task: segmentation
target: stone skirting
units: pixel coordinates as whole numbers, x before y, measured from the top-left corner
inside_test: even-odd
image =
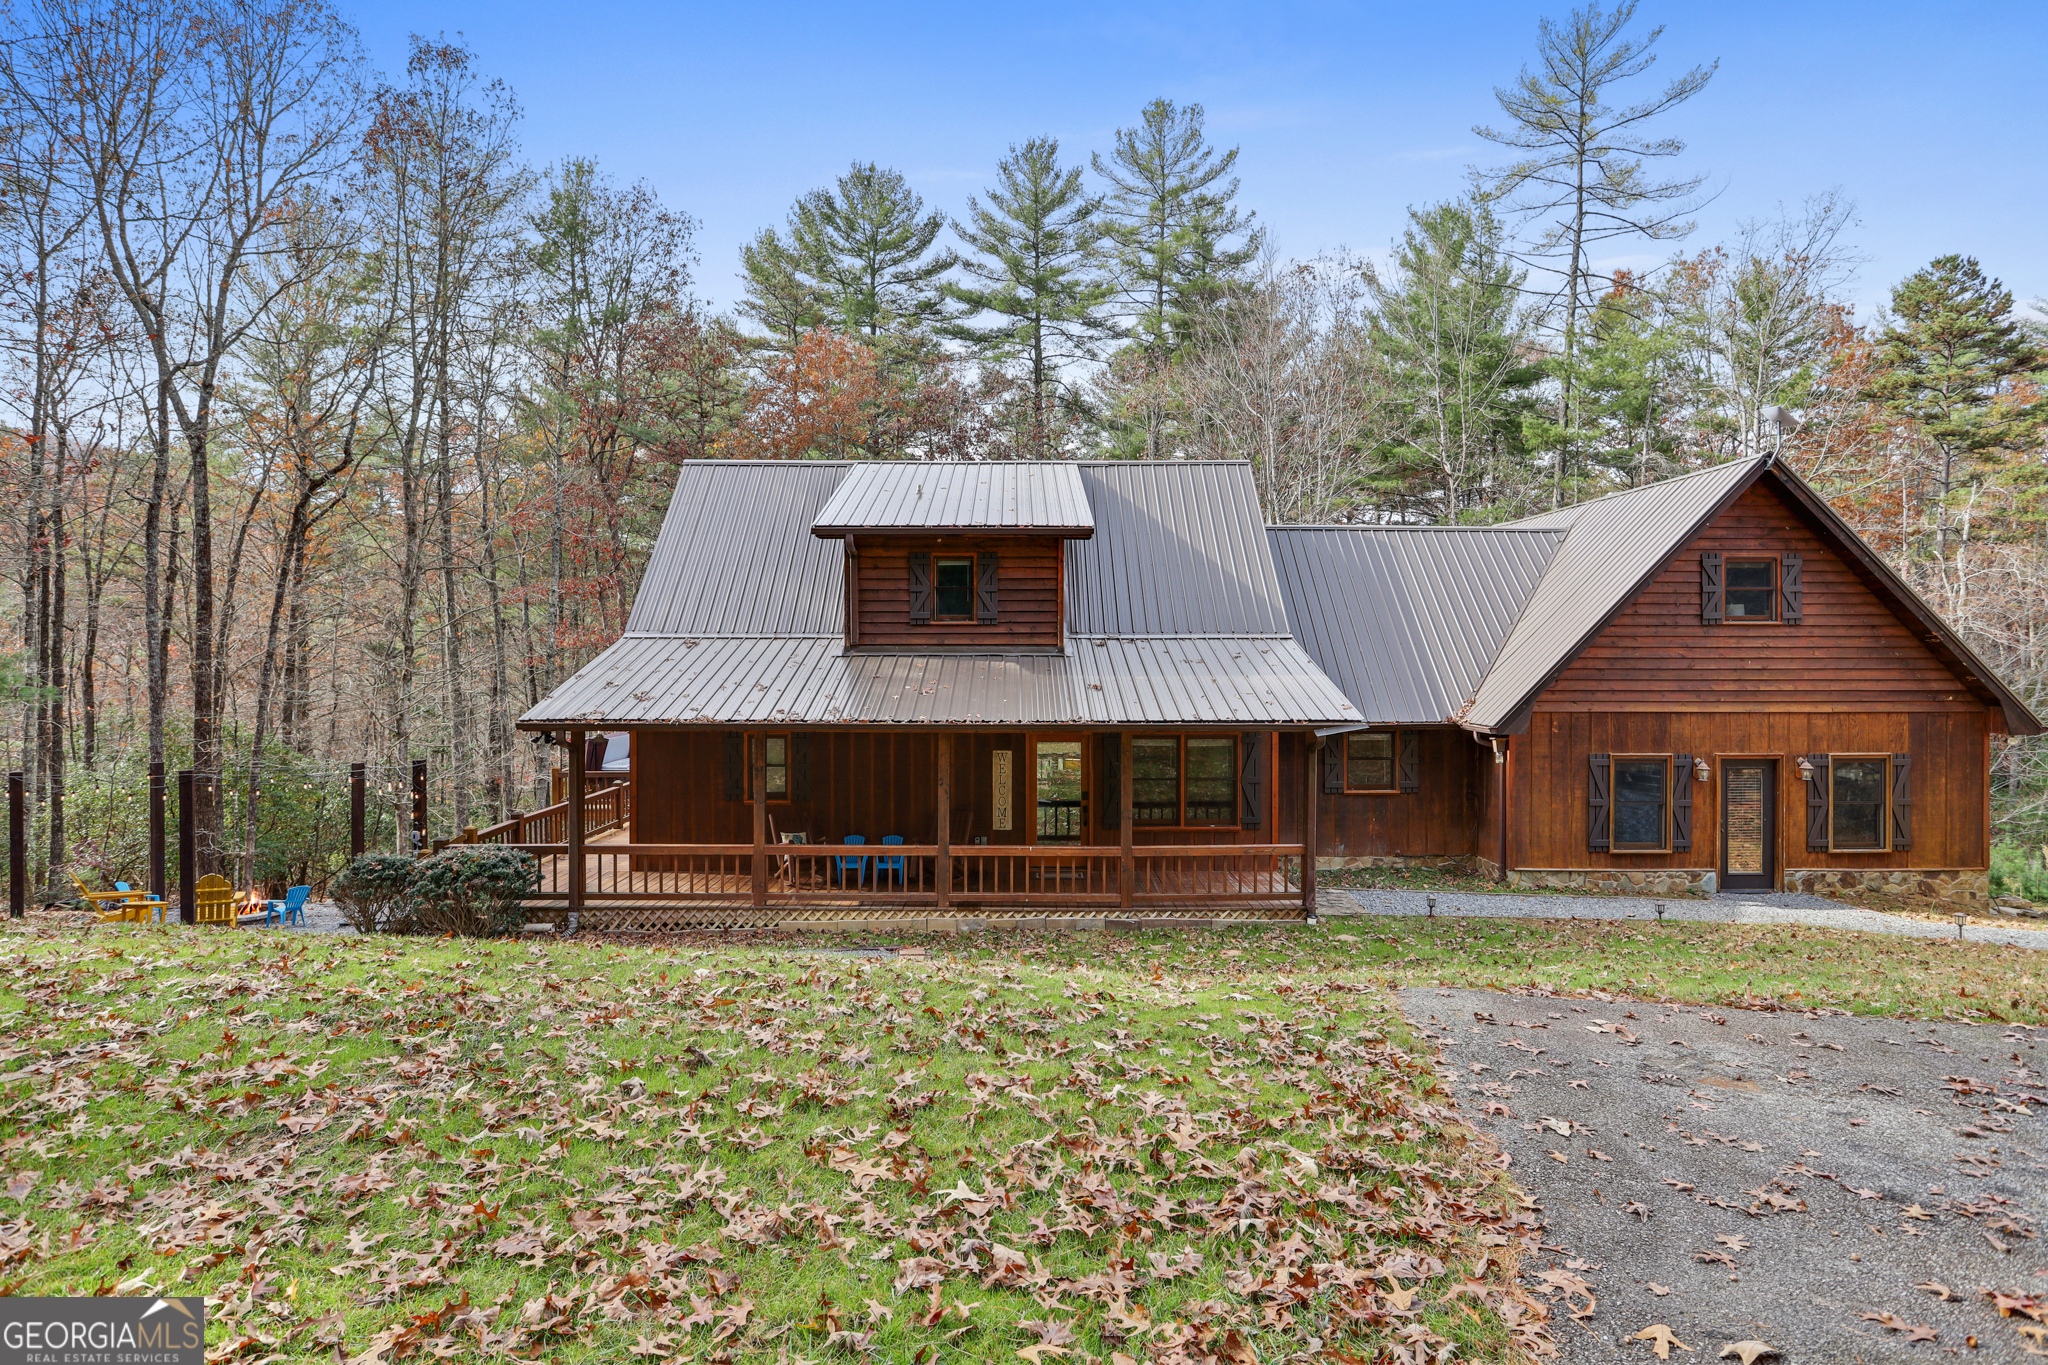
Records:
[[[1514,869],[1509,872],[1507,885],[1518,888],[1592,892],[1641,896],[1711,894],[1717,890],[1717,873],[1709,869],[1663,868],[1651,869],[1597,868],[1593,869]]]
[[[1316,864],[1318,872],[1373,868],[1414,868],[1465,875],[1475,874],[1482,860],[1466,855],[1346,855],[1342,856],[1318,856]],[[1490,873],[1494,867],[1492,863],[1483,863]]]
[[[1859,892],[1896,895],[1923,895],[1966,907],[1981,908],[1991,903],[1988,870],[1978,869],[1787,869],[1784,875],[1784,890],[1809,893],[1832,892],[1853,895]]]

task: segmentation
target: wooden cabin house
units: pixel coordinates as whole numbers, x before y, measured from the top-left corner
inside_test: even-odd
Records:
[[[1248,465],[1222,462],[692,462],[684,467],[624,636],[520,720],[565,746],[568,800],[479,836],[531,848],[545,862],[541,907],[635,924],[1289,918],[1314,914],[1318,868],[1410,860],[1480,869],[1511,883],[1715,891],[1877,878],[1981,898],[1988,864],[1988,755],[1993,736],[2040,731],[2029,710],[1786,468],[1748,459],[1500,528],[1265,527]],[[581,759],[592,731],[631,735],[628,781],[586,782]]]

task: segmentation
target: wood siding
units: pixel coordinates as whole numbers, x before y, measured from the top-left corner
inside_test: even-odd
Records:
[[[1720,757],[1764,757],[1778,760],[1778,872],[1786,868],[1980,868],[1988,866],[1987,808],[1989,714],[1980,708],[1969,713],[1895,711],[1862,713],[1716,712],[1538,713],[1528,733],[1514,738],[1510,810],[1512,866],[1531,869],[1719,867]],[[1692,754],[1710,763],[1711,781],[1693,783],[1693,843],[1689,851],[1654,854],[1617,853],[1587,849],[1587,756],[1594,754]],[[1810,852],[1806,846],[1807,785],[1798,778],[1797,759],[1807,753],[1911,754],[1913,762],[1913,842],[1910,850],[1873,853]]]
[[[1063,540],[1044,537],[862,537],[854,541],[856,553],[848,560],[847,580],[858,600],[849,603],[848,642],[858,647],[903,648],[986,646],[995,649],[1060,646],[1063,639]],[[991,624],[960,622],[911,624],[910,554],[995,553],[999,566],[997,621]]]
[[[812,843],[843,841],[847,834],[863,834],[871,844],[892,833],[914,844],[936,841],[935,736],[895,731],[810,731],[809,800],[770,801],[769,813],[777,832],[804,832]],[[752,843],[751,804],[725,799],[727,730],[651,730],[633,732],[635,791],[633,840],[644,843]],[[1033,816],[1027,735],[1019,730],[954,733],[951,841],[963,846],[982,835],[996,846],[1026,843]],[[1178,829],[1136,828],[1134,843],[1151,845],[1295,842],[1294,803],[1288,803],[1284,824],[1275,824],[1270,783],[1267,818],[1257,830],[1206,828]],[[1011,751],[1013,829],[993,830],[994,752]],[[1096,731],[1085,735],[1086,776],[1094,799]],[[1118,830],[1099,827],[1090,837],[1107,846],[1121,842]]]
[[[1482,820],[1488,805],[1484,792],[1493,782],[1491,752],[1461,729],[1416,727],[1421,757],[1420,785],[1413,793],[1340,794],[1317,791],[1319,857],[1374,856],[1458,856],[1476,854],[1497,858],[1497,832],[1490,841]],[[1341,734],[1327,741],[1334,751],[1344,743]]]
[[[1755,711],[1982,710],[1982,703],[1775,490],[1758,483],[1688,544],[1536,700],[1535,711]],[[1713,551],[1728,557],[1797,553],[1803,557],[1803,622],[1799,624],[1702,624],[1701,555]]]

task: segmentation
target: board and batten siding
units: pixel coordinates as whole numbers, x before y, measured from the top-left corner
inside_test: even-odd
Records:
[[[1063,636],[1062,584],[1064,541],[1053,537],[990,536],[932,537],[856,536],[854,556],[848,560],[848,578],[858,599],[848,623],[849,641],[861,648],[987,647],[1000,650],[1022,647],[1060,647]],[[999,557],[997,620],[988,624],[957,622],[916,624],[911,621],[911,554],[992,553]]]
[[[1857,712],[1888,709],[1980,712],[1984,705],[1776,491],[1758,482],[1679,552],[1670,563],[1543,692],[1534,706],[1537,711],[1769,710]],[[1703,624],[1701,616],[1703,553],[1734,557],[1796,553],[1803,558],[1803,621],[1798,624]]]
[[[1419,783],[1416,791],[1388,793],[1317,793],[1318,857],[1326,858],[1377,856],[1441,857],[1479,854],[1496,858],[1497,833],[1490,843],[1481,822],[1488,804],[1483,789],[1493,781],[1491,752],[1461,729],[1445,726],[1406,729],[1418,737],[1420,753]],[[1333,754],[1342,754],[1343,734],[1328,739]]]

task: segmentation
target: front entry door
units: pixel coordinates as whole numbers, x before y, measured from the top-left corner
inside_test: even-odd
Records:
[[[1033,795],[1034,803],[1033,842],[1041,844],[1086,843],[1088,826],[1086,746],[1081,736],[1033,738]]]
[[[1721,762],[1721,887],[1727,890],[1776,891],[1777,830],[1776,767],[1775,760],[1727,759]]]

